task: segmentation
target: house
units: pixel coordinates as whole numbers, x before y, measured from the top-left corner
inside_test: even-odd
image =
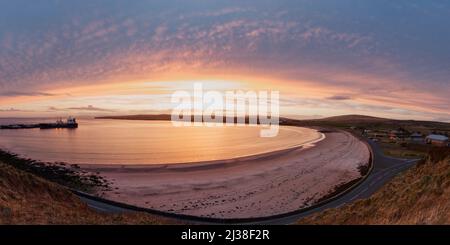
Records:
[[[447,146],[449,143],[449,139],[447,136],[434,134],[429,134],[425,139],[426,143],[438,146]]]
[[[424,140],[424,138],[422,134],[418,132],[416,132],[414,133],[409,136],[410,140],[410,141],[415,142],[423,142]]]
[[[363,134],[367,134],[371,133],[371,130],[367,129],[364,129],[363,132]]]
[[[407,132],[403,130],[391,130],[388,135],[389,139],[392,140],[402,140],[406,138],[407,134]]]
[[[388,134],[389,139],[391,140],[395,140],[399,137],[397,137],[398,133],[399,132],[395,130],[391,130]]]

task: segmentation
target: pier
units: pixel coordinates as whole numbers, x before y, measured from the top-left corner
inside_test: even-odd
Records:
[[[75,118],[71,117],[69,117],[66,122],[65,122],[60,119],[58,120],[54,123],[47,123],[27,124],[18,124],[4,125],[0,125],[0,129],[31,129],[35,128],[44,129],[55,129],[62,128],[73,129],[78,128],[78,123],[77,123]]]

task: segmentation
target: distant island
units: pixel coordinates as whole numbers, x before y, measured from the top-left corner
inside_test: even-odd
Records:
[[[370,128],[386,128],[405,127],[411,129],[424,130],[428,133],[435,132],[450,133],[450,123],[433,121],[407,120],[392,119],[368,116],[364,115],[343,115],[341,116],[337,116],[318,119],[306,119],[308,120],[295,119],[284,117],[280,117],[280,125],[305,126],[329,126],[343,128],[349,127]],[[137,115],[129,115],[107,116],[95,117],[95,119],[104,119],[127,120],[155,120],[166,121],[171,120],[171,114],[139,114]],[[247,115],[246,122],[248,123],[249,118]],[[191,116],[192,121],[194,116]],[[235,121],[238,119],[235,116]]]
[[[109,116],[95,117],[95,119],[106,119],[125,120],[139,120],[160,121],[171,121],[173,117],[169,114],[141,114],[139,115],[129,115]],[[250,123],[250,117],[246,116],[245,118],[245,122],[246,124]],[[234,117],[234,123],[237,123],[239,117]],[[195,121],[194,120],[194,115],[191,115],[191,122]],[[255,119],[259,125],[259,119],[255,118]],[[226,122],[226,118],[224,118],[223,120],[224,124]],[[180,121],[182,120],[181,118]]]
[[[140,115],[127,115],[111,116],[107,116],[95,117],[95,119],[107,119],[126,120],[162,120],[164,121],[171,120],[171,115],[169,114],[160,114],[146,115],[142,114]]]

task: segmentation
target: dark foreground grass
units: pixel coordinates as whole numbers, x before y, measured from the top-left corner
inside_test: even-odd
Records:
[[[385,185],[370,198],[356,201],[352,203],[336,209],[329,209],[302,219],[298,221],[298,224],[450,224],[450,148],[434,148],[428,153],[427,157],[405,173],[401,174]]]
[[[15,168],[35,175],[64,186],[82,191],[93,193],[97,191],[106,190],[110,189],[108,181],[98,174],[84,171],[76,164],[69,164],[61,162],[52,163],[39,161],[21,157],[16,154],[1,150],[0,151],[0,161]]]
[[[100,213],[90,208],[69,190],[59,184],[47,180],[25,171],[17,169],[10,164],[0,161],[0,224],[163,224],[174,223],[174,221],[161,217],[138,212],[134,212],[115,214]]]

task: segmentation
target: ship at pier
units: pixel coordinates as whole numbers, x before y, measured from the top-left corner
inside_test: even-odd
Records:
[[[75,118],[73,117],[69,117],[65,123],[62,119],[57,120],[56,123],[40,123],[39,126],[40,129],[45,129],[64,128],[78,128],[78,124]]]

